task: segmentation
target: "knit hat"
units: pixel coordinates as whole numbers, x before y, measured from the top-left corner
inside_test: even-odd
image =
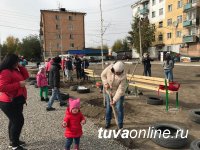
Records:
[[[70,112],[71,112],[73,108],[77,108],[80,109],[80,98],[75,99],[69,98],[69,106]]]
[[[114,72],[115,71],[116,72],[120,72],[124,71],[124,63],[120,61],[119,61],[117,62],[113,65]]]

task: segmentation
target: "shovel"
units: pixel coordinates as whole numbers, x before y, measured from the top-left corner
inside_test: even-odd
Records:
[[[112,110],[114,115],[115,122],[119,130],[118,120],[117,119],[117,115],[115,109],[113,105],[111,105]],[[107,90],[107,93],[109,97],[110,101],[112,101],[111,91],[109,90]]]

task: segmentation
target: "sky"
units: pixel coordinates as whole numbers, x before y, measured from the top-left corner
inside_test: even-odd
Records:
[[[39,0],[0,0],[0,40],[1,44],[5,41],[7,37],[11,35],[17,38],[22,39],[31,34],[39,35],[40,21],[40,10],[53,9],[57,9],[60,5],[67,10],[84,12],[86,13],[85,20],[85,41],[86,47],[96,47],[101,45],[101,27],[100,4],[100,0]],[[116,40],[120,39],[124,39],[128,34],[131,29],[132,16],[132,12],[131,5],[137,0],[101,0],[102,2],[103,27],[104,32],[103,37],[103,43],[108,45],[110,49]]]

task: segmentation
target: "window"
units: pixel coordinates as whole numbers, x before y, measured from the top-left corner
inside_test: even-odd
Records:
[[[61,39],[61,35],[59,34],[57,34],[56,38],[59,39]]]
[[[69,16],[69,20],[73,20],[73,17],[71,16]]]
[[[70,43],[70,48],[74,48],[74,43]]]
[[[163,8],[162,8],[160,9],[159,10],[159,15],[163,15]]]
[[[192,35],[196,35],[196,28],[190,28],[189,30],[189,34]]]
[[[140,11],[140,7],[137,8],[138,12]]]
[[[155,16],[155,11],[153,11],[152,14],[152,18],[156,17]]]
[[[55,16],[56,20],[59,20],[59,16],[57,15]]]
[[[57,48],[60,48],[60,44],[58,42],[57,44]]]
[[[171,39],[172,37],[171,31],[170,33],[167,33],[167,39]]]
[[[177,21],[178,23],[182,23],[182,15],[178,16],[177,17]]]
[[[60,25],[57,25],[56,23],[56,29],[60,29]]]
[[[176,33],[176,37],[180,37],[179,38],[182,36],[182,32],[181,31],[177,31]]]
[[[161,33],[158,37],[159,42],[160,41],[163,41],[163,35]]]
[[[71,32],[73,30],[73,26],[74,25],[70,24],[69,23],[68,28]]]
[[[159,28],[162,28],[163,26],[163,21],[159,22]]]
[[[172,4],[168,5],[168,12],[171,12],[172,10]]]
[[[152,6],[156,4],[156,0],[152,0]]]
[[[74,38],[73,34],[70,34],[70,39],[74,39]]]
[[[177,8],[182,8],[182,0],[179,0],[177,6]]]
[[[172,24],[172,19],[168,19],[167,22],[167,26],[173,25]]]
[[[167,51],[171,51],[171,46],[167,46]]]

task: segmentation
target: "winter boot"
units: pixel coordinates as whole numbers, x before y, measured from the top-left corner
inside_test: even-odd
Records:
[[[41,97],[41,101],[45,101],[44,97]]]

